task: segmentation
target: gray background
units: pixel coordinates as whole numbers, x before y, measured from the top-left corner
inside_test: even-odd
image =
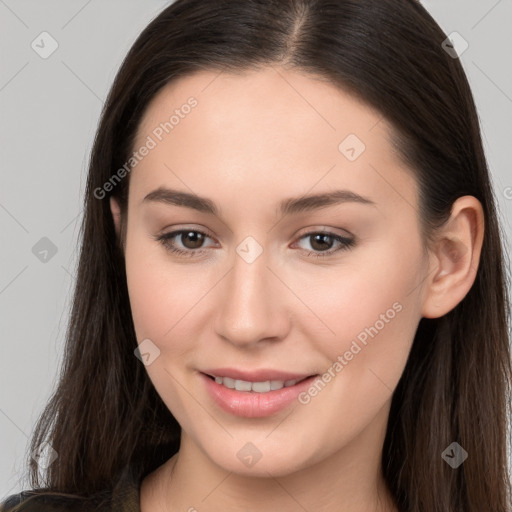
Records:
[[[37,418],[55,383],[62,355],[77,258],[77,240],[88,159],[102,104],[122,59],[139,33],[169,2],[161,0],[51,0],[0,0],[0,217],[1,235],[0,296],[2,344],[0,366],[0,498],[28,487],[24,464],[28,440]],[[512,114],[512,76],[510,55],[512,50],[512,0],[423,0],[423,4],[447,33],[458,32],[470,45],[460,57],[472,87],[480,117],[484,140],[508,250],[511,244],[512,182],[509,155]],[[47,31],[58,43],[57,51],[44,60],[31,46],[33,40],[41,46],[39,35]],[[45,39],[45,50],[50,49],[50,39]],[[47,255],[39,251],[50,248]]]

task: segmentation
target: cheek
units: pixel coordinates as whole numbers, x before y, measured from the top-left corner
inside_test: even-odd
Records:
[[[172,304],[166,303],[172,295],[170,293],[164,294],[163,290],[167,287],[167,281],[162,282],[162,266],[149,258],[147,252],[140,249],[131,249],[127,246],[126,259],[127,285],[136,334],[139,342],[144,338],[156,339],[161,337],[163,327],[162,322],[166,319],[164,312],[169,311],[169,324],[166,329],[170,329],[170,311],[172,311]]]
[[[381,244],[378,250],[370,250],[375,256],[361,258],[360,266],[343,273],[335,283],[331,278],[330,293],[319,293],[315,310],[332,331],[321,328],[321,335],[311,327],[308,335],[314,342],[315,349],[323,354],[327,362],[319,381],[311,386],[299,399],[309,418],[322,418],[321,422],[315,424],[315,435],[331,439],[335,446],[346,442],[374,420],[376,415],[388,404],[405,367],[420,316],[420,309],[417,294],[411,292],[420,270],[419,255],[407,254],[399,255],[392,247]],[[310,325],[322,325],[317,320]]]
[[[390,240],[361,252],[357,262],[341,272],[339,280],[331,281],[328,293],[319,294],[316,308],[325,324],[329,326],[330,331],[322,330],[322,336],[317,336],[317,348],[327,355],[331,364],[326,370],[325,380],[330,382],[326,385],[333,391],[332,398],[341,399],[345,406],[358,410],[362,404],[374,404],[366,410],[373,411],[389,399],[403,372],[420,318],[419,277],[423,271],[420,245],[408,245]]]
[[[190,264],[176,264],[166,253],[164,248],[159,246],[159,242],[148,240],[138,233],[133,233],[133,242],[131,236],[127,236],[126,263],[127,284],[134,325],[138,340],[150,337],[157,345],[161,345],[166,336],[179,337],[178,330],[187,323],[190,328],[190,315],[201,315],[201,297],[207,292],[208,287],[204,279],[198,273],[197,266]]]
[[[187,395],[183,393],[182,385],[186,385],[182,375],[177,376],[175,369],[186,365],[188,354],[194,350],[191,333],[190,328],[198,325],[197,317],[201,315],[200,300],[202,294],[198,282],[191,279],[190,272],[184,272],[182,267],[170,263],[162,252],[152,247],[134,243],[132,248],[127,243],[126,260],[127,284],[136,337],[139,344],[148,338],[157,348],[150,346],[153,359],[146,367],[148,375],[167,408],[172,412],[181,424],[188,425],[187,404]]]
[[[128,287],[131,307],[135,330],[138,342],[146,338],[151,339],[163,353],[170,355],[178,351],[182,353],[187,350],[186,341],[194,339],[192,330],[203,324],[201,298],[205,293],[202,286],[191,284],[190,279],[186,279],[184,274],[180,274],[174,271],[164,276],[155,269],[147,267],[143,268],[137,266],[128,279]],[[173,344],[173,340],[180,341]]]

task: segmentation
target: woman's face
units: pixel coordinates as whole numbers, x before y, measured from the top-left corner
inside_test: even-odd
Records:
[[[308,467],[355,445],[357,439],[362,452],[384,433],[392,393],[401,377],[422,312],[424,279],[429,271],[420,236],[417,184],[391,147],[387,123],[378,113],[326,82],[279,67],[237,75],[204,71],[171,83],[157,95],[145,114],[134,147],[139,156],[130,176],[125,256],[129,294],[137,338],[150,379],[183,430],[182,442],[227,471],[255,475],[283,475]],[[293,380],[309,378],[294,385]]]

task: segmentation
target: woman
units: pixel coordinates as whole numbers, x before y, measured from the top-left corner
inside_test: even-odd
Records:
[[[47,450],[46,462],[29,461],[33,490],[6,498],[2,510],[259,511],[510,511],[510,486],[506,462],[507,399],[511,378],[506,277],[498,221],[473,98],[459,60],[444,50],[445,34],[421,5],[410,0],[266,0],[223,1],[177,0],[152,21],[132,47],[116,77],[103,112],[90,162],[77,286],[60,385],[38,422],[30,453]]]

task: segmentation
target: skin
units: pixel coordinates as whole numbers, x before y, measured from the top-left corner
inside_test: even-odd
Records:
[[[240,75],[203,71],[168,84],[154,99],[140,124],[135,148],[139,148],[158,125],[193,95],[199,104],[131,171],[127,219],[122,219],[115,198],[110,204],[118,236],[122,236],[122,221],[126,223],[125,251],[128,286],[137,340],[150,339],[161,353],[146,369],[160,397],[182,426],[181,451],[142,481],[141,512],[180,511],[339,511],[352,512],[397,510],[381,474],[381,456],[392,395],[404,369],[420,318],[438,318],[456,307],[474,283],[482,245],[484,227],[482,206],[473,196],[460,197],[453,206],[452,215],[431,247],[425,248],[420,235],[417,182],[389,144],[390,127],[380,114],[326,81],[282,68],[269,67]],[[250,369],[268,368],[322,375],[350,347],[352,342],[397,302],[402,308],[307,405],[298,403],[266,418],[242,418],[221,410],[207,395],[197,370],[226,366]],[[287,216],[278,215],[277,206],[282,199],[346,188],[372,200],[376,205],[345,203]],[[145,195],[162,185],[209,198],[217,204],[221,214],[213,215],[174,205],[142,202]],[[309,250],[320,254],[323,247],[304,234],[323,230],[356,239],[354,246],[321,259],[308,255]],[[180,229],[198,229],[210,233],[201,246],[185,236],[176,236],[173,243],[183,250],[205,249],[199,256],[185,257],[172,254],[154,236]],[[350,134],[355,134],[367,147],[355,161],[348,160],[337,147]],[[249,235],[264,249],[257,259],[248,264],[235,249]],[[256,464],[247,468],[236,454],[249,441],[263,454]],[[336,249],[340,244],[328,237],[324,250]]]

